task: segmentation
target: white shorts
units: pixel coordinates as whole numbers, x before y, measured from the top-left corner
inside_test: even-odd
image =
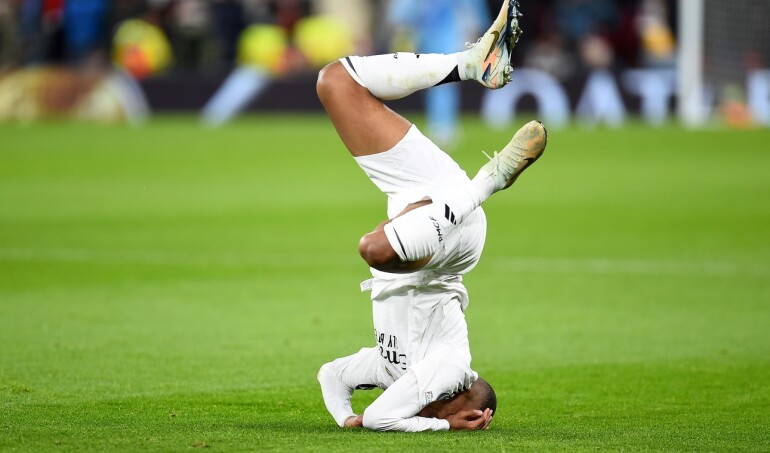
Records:
[[[440,200],[443,194],[450,192],[456,187],[466,185],[470,179],[454,160],[420,132],[413,124],[403,139],[390,150],[380,153],[364,156],[355,157],[358,164],[377,187],[388,196],[388,218],[394,218],[409,204],[427,199]],[[437,271],[444,274],[463,274],[471,270],[479,260],[484,245],[486,234],[486,219],[483,209],[479,207],[465,219],[441,245],[428,265],[423,268],[427,271]],[[375,277],[383,278],[382,274],[374,272]]]

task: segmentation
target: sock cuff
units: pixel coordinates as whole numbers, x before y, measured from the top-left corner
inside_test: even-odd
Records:
[[[436,217],[441,216],[453,225],[459,224],[473,212],[485,199],[474,184],[472,180],[466,184],[460,185],[450,188],[445,188],[441,194],[441,198],[433,197],[433,204],[437,206],[438,211],[434,214]]]
[[[361,58],[356,56],[348,56],[339,59],[340,62],[352,78],[360,85],[365,88],[367,88],[358,74],[354,64],[354,60]]]

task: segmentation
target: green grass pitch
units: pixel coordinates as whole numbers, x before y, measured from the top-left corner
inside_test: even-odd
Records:
[[[471,433],[386,434],[339,429],[324,409],[315,375],[322,363],[373,344],[370,304],[357,285],[369,272],[356,253],[357,239],[384,218],[385,200],[349,157],[326,119],[320,116],[282,117],[257,116],[217,131],[203,130],[191,119],[166,117],[140,129],[57,124],[0,127],[0,450],[188,450],[201,446],[220,451],[243,450],[581,450],[770,451],[770,131],[687,131],[672,126],[654,130],[635,125],[619,130],[553,130],[546,155],[509,190],[488,200],[489,233],[482,263],[465,279],[472,298],[467,313],[475,368],[496,387],[500,405],[490,431]],[[469,117],[456,158],[470,174],[486,160],[480,152],[498,150],[515,130],[491,131]],[[379,393],[358,393],[353,403],[359,411]]]

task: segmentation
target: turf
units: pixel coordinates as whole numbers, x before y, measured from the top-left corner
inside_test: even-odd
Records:
[[[138,129],[57,124],[0,127],[0,450],[185,450],[208,447],[214,450],[585,450],[768,451],[770,440],[770,131],[685,131],[673,126],[655,130],[633,125],[620,130],[553,130],[547,154],[512,189],[487,201],[489,232],[483,261],[465,280],[472,296],[468,317],[475,368],[496,387],[500,406],[490,431],[475,433],[386,434],[339,430],[325,411],[314,375],[322,363],[372,343],[371,307],[357,285],[369,274],[355,252],[358,238],[384,218],[384,198],[354,165],[324,117],[251,117],[218,131],[202,130],[189,118],[165,118]],[[492,151],[507,141],[511,131],[492,131],[469,118],[455,158],[469,171],[484,162],[480,150]],[[364,391],[353,400],[359,411],[378,394]]]

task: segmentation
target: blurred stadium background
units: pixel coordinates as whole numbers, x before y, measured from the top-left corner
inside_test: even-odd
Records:
[[[104,121],[127,118],[138,120],[152,112],[199,111],[210,102],[207,120],[218,125],[245,107],[257,111],[294,111],[319,110],[311,89],[318,68],[343,55],[415,50],[449,52],[476,38],[498,6],[495,0],[466,0],[430,2],[359,0],[346,1],[324,0],[114,0],[3,0],[0,6],[0,120],[17,120],[69,116]],[[679,99],[696,111],[683,119],[699,124],[715,119],[735,127],[770,126],[770,50],[767,2],[739,1],[591,0],[521,0],[526,34],[515,57],[519,84],[505,92],[485,94],[476,87],[464,87],[461,106],[469,112],[485,112],[490,121],[506,124],[515,110],[536,111],[554,127],[576,119],[586,123],[622,124],[627,116],[640,116],[653,126],[666,122]],[[225,95],[216,106],[211,100],[226,79],[241,96]],[[405,107],[420,108],[420,97],[406,102]],[[494,119],[490,112],[503,110],[508,115]],[[677,83],[677,61],[682,69]]]
[[[515,53],[514,83],[493,93],[471,84],[444,87],[391,104],[441,144],[471,173],[525,121],[538,116],[552,129],[547,156],[510,191],[485,204],[490,224],[485,257],[466,281],[473,299],[467,314],[476,369],[496,387],[501,405],[491,431],[463,436],[387,436],[339,431],[325,411],[314,376],[320,364],[371,343],[370,307],[356,285],[369,273],[356,254],[356,240],[384,217],[385,201],[347,155],[314,95],[317,69],[340,56],[400,51],[447,52],[474,41],[500,6],[497,0],[431,0],[0,0],[0,449],[178,450],[211,447],[227,450],[372,449],[707,450],[770,451],[770,100],[770,2],[743,0],[522,0],[524,34]],[[359,411],[377,395],[367,392],[353,399]]]

